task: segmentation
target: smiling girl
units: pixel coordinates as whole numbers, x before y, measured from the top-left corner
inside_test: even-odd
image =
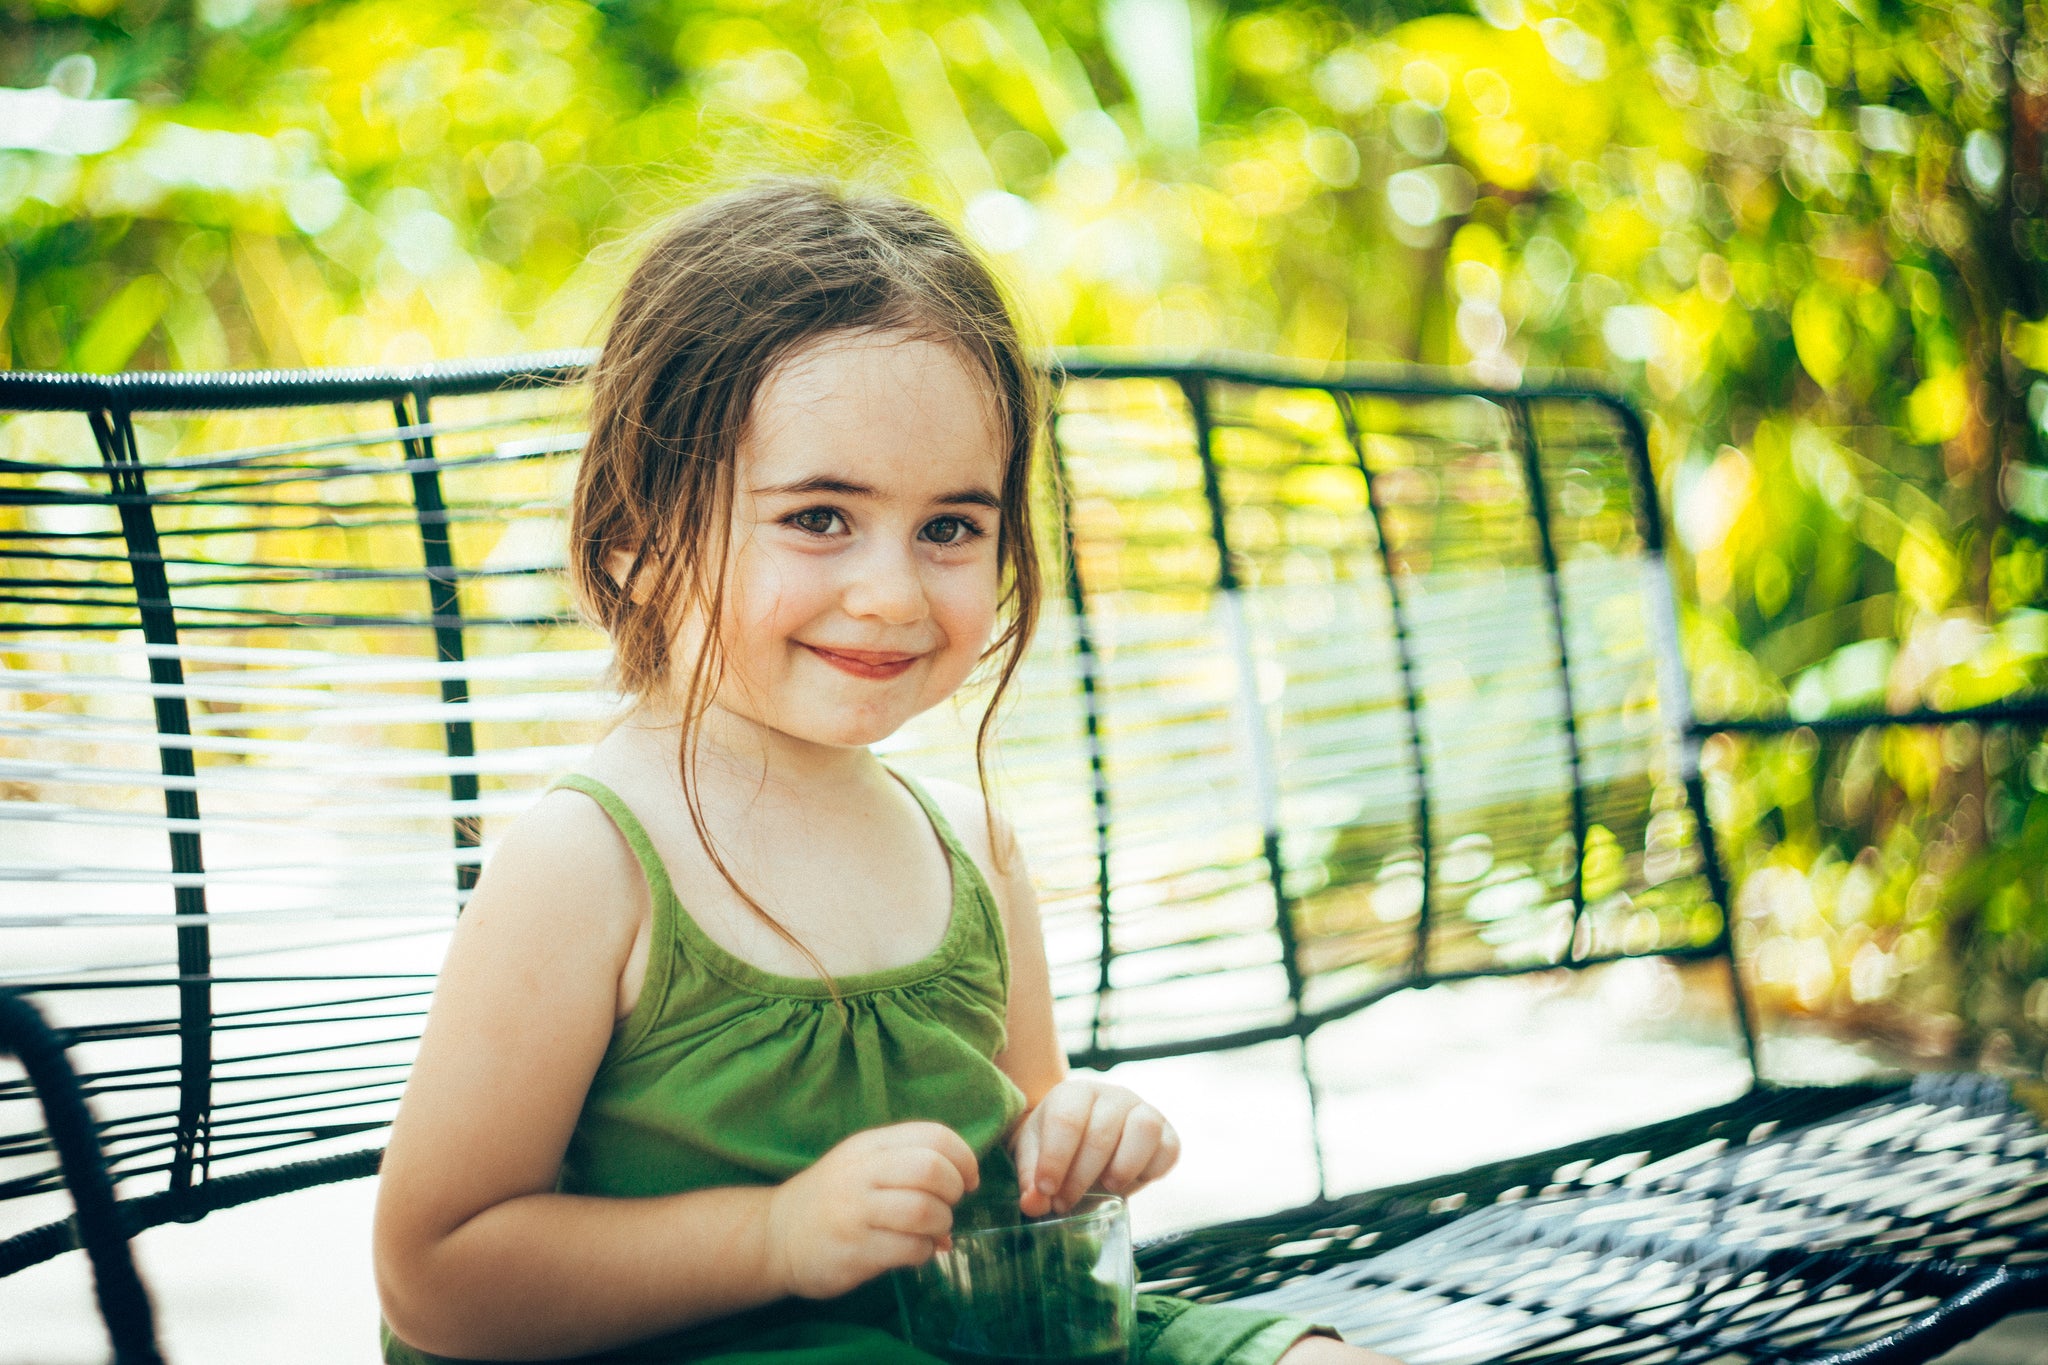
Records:
[[[614,1362],[927,1362],[898,1338],[884,1271],[925,1261],[947,1244],[955,1205],[988,1178],[1027,1216],[1067,1209],[1092,1188],[1127,1195],[1168,1172],[1180,1146],[1167,1120],[1124,1088],[1065,1072],[1032,886],[1008,826],[972,788],[924,787],[884,766],[868,748],[987,668],[999,702],[1031,637],[1042,585],[1027,497],[1042,400],[997,284],[947,227],[919,207],[810,182],[774,181],[699,206],[671,227],[628,282],[594,378],[591,432],[574,500],[571,573],[586,610],[611,636],[627,713],[582,764],[505,833],[458,923],[383,1166],[374,1237],[386,1361],[592,1359]],[[1375,1359],[1277,1315],[1143,1297],[1134,1360],[1195,1365]]]

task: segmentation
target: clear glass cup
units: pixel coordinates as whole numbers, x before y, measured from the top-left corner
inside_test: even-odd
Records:
[[[1122,1198],[1090,1194],[1065,1216],[990,1225],[981,1214],[955,1223],[952,1248],[922,1266],[894,1273],[907,1341],[918,1349],[960,1365],[1126,1365],[1135,1311],[1135,1271],[1128,1213]]]

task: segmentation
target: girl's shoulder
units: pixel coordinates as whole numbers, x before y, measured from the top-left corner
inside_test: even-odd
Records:
[[[918,776],[914,781],[929,797],[961,843],[987,875],[991,870],[993,850],[989,836],[989,809],[981,792],[975,787],[948,779]]]
[[[1010,823],[998,808],[991,808],[978,786],[937,778],[918,778],[918,782],[938,808],[988,884],[1006,921],[1013,918],[1019,894],[1029,890],[1020,850]]]
[[[515,819],[498,842],[499,851],[516,851],[516,855],[574,859],[583,864],[582,871],[631,870],[635,863],[631,850],[611,815],[593,795],[569,785],[554,785],[542,793],[532,806]],[[608,840],[594,837],[610,830],[615,837]]]
[[[436,990],[436,1010],[454,1010],[459,1017],[495,1017],[532,992],[537,970],[547,979],[546,1007],[571,1034],[579,1023],[615,1020],[624,972],[650,904],[632,852],[600,807],[572,790],[550,791],[492,841],[481,874],[460,914]],[[582,1064],[564,1052],[557,1060]]]
[[[629,940],[645,910],[644,895],[635,897],[631,889],[645,886],[640,865],[624,835],[604,809],[587,794],[559,786],[548,791],[497,838],[486,863],[478,890],[509,892],[520,901],[553,907],[556,914],[573,916],[590,928],[618,932]],[[595,894],[615,889],[622,894]]]

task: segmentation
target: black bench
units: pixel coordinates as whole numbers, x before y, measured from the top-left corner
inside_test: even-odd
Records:
[[[1309,374],[1251,361],[1198,365],[1066,355],[1054,444],[1064,476],[1067,571],[1003,733],[1003,788],[1040,880],[1061,1025],[1077,1066],[1291,1043],[1315,1096],[1309,1039],[1392,993],[1449,981],[1567,971],[1653,956],[1724,973],[1729,1034],[1758,1083],[1734,1103],[1594,1142],[1161,1240],[1140,1253],[1148,1282],[1195,1298],[1275,1297],[1412,1361],[1922,1361],[2010,1310],[2048,1305],[2048,1140],[2000,1084],[1978,1076],[1791,1090],[1763,1083],[1698,762],[1703,727],[1690,714],[1642,420],[1597,384],[1558,383],[1497,392],[1414,372]],[[572,618],[558,574],[567,481],[579,445],[580,353],[396,373],[0,375],[0,659],[0,828],[8,890],[0,916],[0,1026],[29,1067],[0,1094],[0,1276],[86,1245],[122,1360],[151,1358],[152,1330],[123,1236],[260,1197],[374,1173],[448,928],[476,874],[487,820],[520,809],[601,721],[602,640]],[[912,770],[963,777],[962,719],[934,715],[890,747]],[[2038,730],[2048,711],[2006,707],[1980,719]],[[65,1098],[68,1069],[94,1114]]]

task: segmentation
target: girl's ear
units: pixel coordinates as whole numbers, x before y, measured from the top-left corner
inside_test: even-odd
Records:
[[[635,550],[617,549],[608,554],[605,565],[606,571],[616,584],[623,588],[633,570],[638,554]],[[648,574],[643,570],[633,587],[630,596],[635,606],[645,606],[651,590]]]

